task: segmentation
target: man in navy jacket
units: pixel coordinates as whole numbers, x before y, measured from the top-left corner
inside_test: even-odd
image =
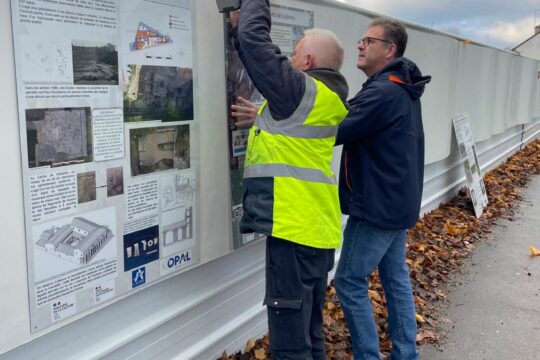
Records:
[[[335,277],[336,288],[351,335],[355,359],[372,360],[379,359],[377,330],[368,293],[368,279],[377,266],[387,302],[389,332],[392,342],[391,359],[411,360],[418,358],[416,347],[416,314],[408,270],[406,263],[406,229],[414,226],[419,215],[423,187],[424,143],[420,98],[431,77],[423,76],[413,62],[403,57],[407,42],[407,34],[403,24],[389,19],[380,18],[374,20],[358,44],[359,53],[357,65],[368,77],[361,90],[349,103],[349,115],[340,125],[336,144],[343,144],[339,190],[342,213],[350,215],[344,234],[342,253]]]

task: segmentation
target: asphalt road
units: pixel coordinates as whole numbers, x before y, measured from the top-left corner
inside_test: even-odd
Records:
[[[438,347],[427,345],[421,348],[421,360],[540,360],[540,257],[529,257],[529,246],[533,245],[540,250],[540,176],[536,176],[523,191],[523,200],[518,209],[514,221],[500,221],[494,232],[495,240],[489,240],[475,250],[473,256],[467,261],[462,273],[453,279],[458,285],[449,289],[448,306],[445,312],[449,322],[445,327],[446,331],[445,336]]]

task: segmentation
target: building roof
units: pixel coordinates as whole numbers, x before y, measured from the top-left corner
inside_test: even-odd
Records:
[[[82,230],[89,232],[89,233],[93,231],[101,226],[88,220],[81,217],[75,217],[72,221],[72,225]]]
[[[38,246],[44,247],[46,243],[48,243],[50,238],[51,239],[54,235],[54,229],[52,228],[44,231],[43,232],[40,236],[40,237],[37,243]]]
[[[63,243],[59,243],[56,249],[57,252],[60,252],[70,256],[73,256],[74,254],[74,247],[71,246]]]
[[[512,51],[518,51],[518,48],[525,44],[526,43],[530,41],[534,38],[538,36],[540,36],[540,31],[535,31],[535,34],[531,36],[512,49]]]

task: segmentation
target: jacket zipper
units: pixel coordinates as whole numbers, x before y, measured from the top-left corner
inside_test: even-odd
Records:
[[[345,150],[345,178],[347,186],[351,193],[353,192],[352,187],[349,180],[348,161],[349,163],[348,151]]]

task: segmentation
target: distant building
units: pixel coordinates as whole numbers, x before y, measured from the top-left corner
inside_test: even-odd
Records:
[[[48,252],[52,253],[60,257],[79,264],[87,264],[113,236],[112,232],[106,226],[102,226],[80,217],[75,217],[70,224],[66,224],[59,228],[55,226],[44,231],[37,242],[37,246],[41,247]]]
[[[524,56],[540,60],[540,24],[535,27],[535,34],[518,45],[512,50]]]

